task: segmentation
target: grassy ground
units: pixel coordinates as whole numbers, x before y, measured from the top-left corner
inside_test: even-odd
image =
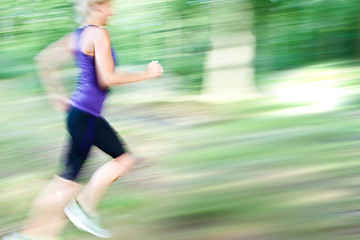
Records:
[[[135,104],[114,104],[120,101],[110,101],[105,114],[108,119],[124,138],[140,161],[134,171],[116,182],[100,206],[104,219],[104,224],[113,231],[116,239],[150,240],[177,239],[215,240],[322,239],[359,239],[360,214],[356,211],[360,205],[358,146],[359,130],[358,109],[348,107],[339,107],[330,112],[316,114],[280,116],[274,113],[289,106],[282,104],[274,104],[267,98],[225,104],[214,104],[194,102],[163,102]],[[39,91],[35,91],[36,84],[22,80],[5,80],[0,82],[1,109],[0,128],[1,141],[0,196],[0,232],[19,225],[24,218],[35,195],[54,173],[66,139],[62,114],[53,111]],[[95,148],[85,170],[86,177],[109,158]],[[88,234],[79,231],[69,223],[64,233],[65,239],[96,239]],[[122,96],[113,94],[112,99]]]

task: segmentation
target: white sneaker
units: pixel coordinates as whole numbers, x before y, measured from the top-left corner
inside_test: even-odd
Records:
[[[100,220],[97,218],[92,217],[87,214],[80,205],[75,198],[64,208],[64,211],[67,216],[72,223],[80,230],[88,232],[98,237],[103,238],[110,238],[112,237],[112,233],[108,230],[104,229],[100,224]]]

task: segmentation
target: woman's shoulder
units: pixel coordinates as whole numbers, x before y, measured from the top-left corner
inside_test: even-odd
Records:
[[[99,39],[102,40],[106,40],[106,39],[110,40],[110,35],[109,31],[105,28],[99,26],[89,25],[84,30],[84,34],[89,35],[89,37],[90,37],[95,40]]]
[[[93,27],[91,30],[91,39],[92,39],[95,46],[102,46],[106,45],[111,44],[111,40],[109,31],[105,28],[101,27]]]

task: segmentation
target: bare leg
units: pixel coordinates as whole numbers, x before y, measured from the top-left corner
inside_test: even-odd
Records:
[[[135,159],[130,153],[126,153],[112,160],[101,167],[93,174],[88,184],[86,185],[77,198],[80,204],[84,207],[86,211],[92,212],[96,211],[98,205],[101,200],[108,189],[112,184],[115,181],[121,176],[127,173],[135,164]]]
[[[28,218],[25,222],[25,226],[20,231],[23,235],[37,237],[53,238],[58,237],[65,226],[66,222],[66,218],[63,212],[63,209],[68,202],[80,191],[81,185],[72,181],[67,180],[54,175],[54,179],[48,183],[34,200],[30,214]]]

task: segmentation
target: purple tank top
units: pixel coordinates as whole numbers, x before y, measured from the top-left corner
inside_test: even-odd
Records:
[[[107,96],[108,90],[104,90],[99,87],[97,75],[96,76],[95,60],[94,56],[86,55],[88,54],[83,53],[79,45],[81,33],[87,27],[92,25],[89,25],[84,27],[76,29],[74,33],[75,37],[75,58],[79,71],[77,82],[77,86],[75,91],[71,98],[72,104],[75,107],[79,109],[87,112],[100,118],[104,102]],[[113,47],[111,50],[115,65],[116,63],[116,56]]]

